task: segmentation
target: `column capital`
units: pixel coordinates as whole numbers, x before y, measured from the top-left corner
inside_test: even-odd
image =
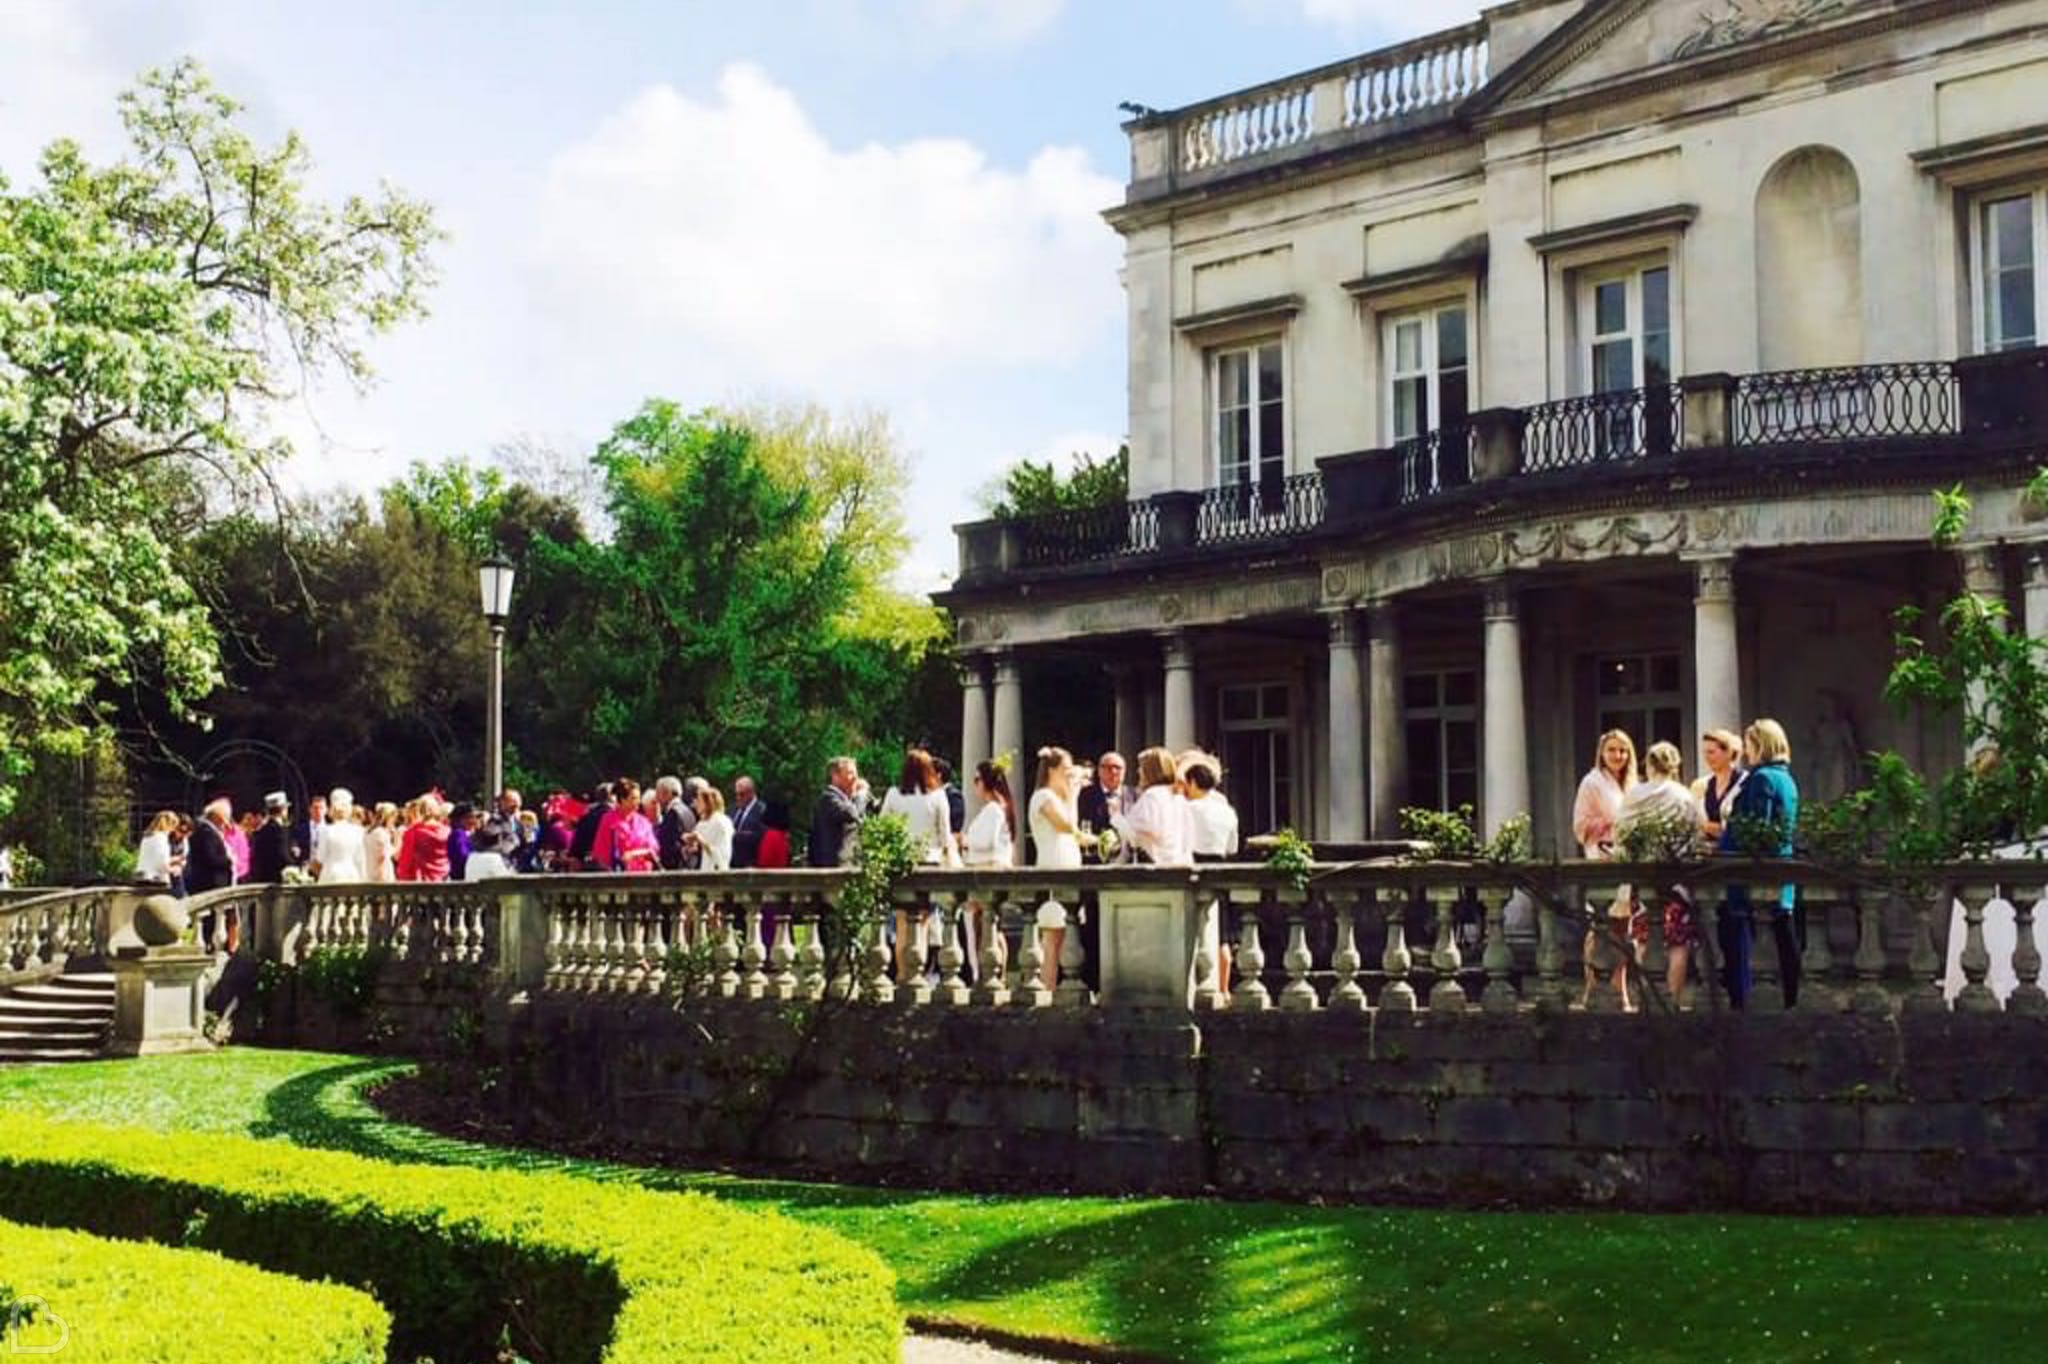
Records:
[[[1326,620],[1331,647],[1355,649],[1360,646],[1363,636],[1358,611],[1349,606],[1323,607],[1321,613]]]
[[[990,661],[987,655],[980,653],[961,653],[956,656],[955,664],[962,687],[973,689],[984,689],[990,685]]]
[[[1518,620],[1520,615],[1520,586],[1515,580],[1504,575],[1482,580],[1483,619],[1488,622],[1509,622]]]
[[[2005,591],[2004,571],[1997,544],[1979,544],[1959,546],[1958,553],[1965,589],[1973,595],[2002,598]]]
[[[1695,602],[1732,602],[1734,598],[1734,580],[1735,554],[1688,556],[1685,561],[1691,564],[1695,574]]]
[[[993,661],[995,681],[998,686],[1015,685],[1020,681],[1020,665],[1017,651],[1009,647],[989,651],[988,657]]]
[[[1163,667],[1170,671],[1191,670],[1194,666],[1194,652],[1191,636],[1186,629],[1175,629],[1161,632],[1158,637],[1161,641]]]
[[[2023,557],[2023,581],[2028,588],[2048,588],[2048,542],[2032,542],[2021,546]]]

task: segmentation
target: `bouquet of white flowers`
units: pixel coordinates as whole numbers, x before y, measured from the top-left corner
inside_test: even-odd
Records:
[[[1105,863],[1115,861],[1120,850],[1121,839],[1114,827],[1102,831],[1096,836],[1095,849],[1100,860]]]

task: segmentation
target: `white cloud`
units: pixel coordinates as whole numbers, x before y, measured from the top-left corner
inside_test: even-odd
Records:
[[[974,144],[953,138],[836,148],[791,95],[755,66],[726,68],[710,101],[698,101],[664,84],[644,90],[593,134],[554,160],[542,192],[535,262],[545,305],[574,326],[637,327],[664,349],[685,342],[748,383],[843,391],[897,389],[965,368],[1057,363],[1119,326],[1118,241],[1098,215],[1120,189],[1077,149],[1047,148],[1020,170],[993,166]]]

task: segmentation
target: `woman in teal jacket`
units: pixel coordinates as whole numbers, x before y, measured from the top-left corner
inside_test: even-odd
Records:
[[[1731,817],[1725,822],[1718,846],[1724,852],[1787,858],[1793,856],[1799,803],[1798,787],[1789,770],[1790,747],[1783,727],[1773,719],[1758,719],[1745,730],[1743,737],[1747,772],[1736,793]],[[1752,932],[1749,887],[1729,885],[1716,935],[1724,959],[1724,981],[1733,1008],[1744,1008],[1753,984],[1750,963]],[[1796,886],[1788,881],[1777,889],[1777,911],[1772,917],[1772,932],[1778,957],[1785,1006],[1796,1004],[1801,956],[1795,928]],[[1758,830],[1772,831],[1760,848]]]

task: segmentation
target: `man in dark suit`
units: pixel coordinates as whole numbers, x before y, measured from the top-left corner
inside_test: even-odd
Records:
[[[853,793],[859,778],[855,759],[839,756],[828,765],[828,783],[814,807],[806,853],[807,865],[816,868],[834,868],[842,865],[851,854],[852,836],[862,822],[863,812]]]
[[[660,867],[670,871],[690,869],[696,865],[692,838],[697,822],[693,801],[694,792],[688,784],[673,776],[663,776],[655,783],[661,816],[656,830]]]
[[[225,832],[231,826],[232,808],[228,797],[221,796],[208,803],[195,825],[188,847],[184,878],[188,896],[233,886],[236,878],[233,855],[226,841]]]
[[[1126,766],[1124,756],[1113,751],[1102,754],[1096,763],[1095,780],[1083,789],[1077,798],[1077,819],[1085,827],[1098,834],[1109,829],[1114,818],[1128,813],[1137,800],[1137,792],[1123,782]],[[1084,848],[1084,859],[1091,864],[1099,862],[1099,855],[1091,848]]]
[[[265,796],[267,820],[250,838],[250,882],[262,884],[278,883],[283,880],[285,869],[299,865],[301,859],[295,855],[296,848],[287,795],[280,791]]]
[[[762,838],[767,829],[765,804],[759,800],[755,782],[751,776],[740,776],[734,783],[734,807],[731,814],[733,828],[732,869],[744,869],[757,867]]]
[[[571,870],[582,871],[589,869],[598,826],[606,812],[616,804],[612,784],[607,782],[598,786],[592,793],[587,808],[575,825],[568,853]],[[608,867],[597,870],[612,870]]]

